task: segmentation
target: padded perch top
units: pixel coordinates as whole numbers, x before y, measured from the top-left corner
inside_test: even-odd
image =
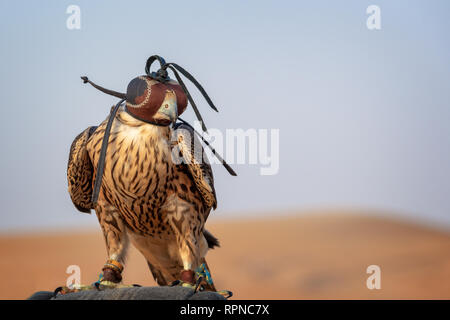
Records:
[[[162,287],[136,287],[113,289],[108,289],[100,291],[93,290],[81,291],[73,293],[64,294],[64,295],[59,294],[55,297],[53,297],[53,292],[47,291],[43,291],[37,292],[28,298],[28,300],[226,300],[223,296],[215,292],[211,292],[207,291],[194,293],[193,289],[182,287],[171,287],[166,286]]]

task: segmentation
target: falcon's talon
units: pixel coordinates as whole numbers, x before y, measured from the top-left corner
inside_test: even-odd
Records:
[[[221,291],[216,291],[217,293],[221,295],[226,299],[228,299],[232,297],[233,295],[233,293],[231,291],[227,290],[219,290]]]
[[[197,287],[196,284],[191,284],[193,283],[186,282],[182,280],[175,280],[168,286],[173,287],[179,286],[189,288],[195,291]]]
[[[196,287],[193,285],[189,283],[182,283],[181,286],[184,287],[189,288],[195,291]]]
[[[172,282],[169,286],[172,287],[180,285],[181,280],[176,280]]]

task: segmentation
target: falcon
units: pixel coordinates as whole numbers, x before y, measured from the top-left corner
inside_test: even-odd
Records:
[[[216,291],[205,257],[209,249],[219,246],[219,240],[205,229],[205,223],[212,209],[216,209],[217,201],[212,170],[194,128],[185,122],[176,122],[185,110],[189,101],[198,114],[195,104],[176,70],[191,76],[177,64],[167,64],[160,56],[152,56],[147,62],[146,75],[135,78],[129,83],[126,95],[94,85],[86,76],[81,78],[99,89],[122,99],[100,125],[87,128],[75,138],[70,149],[67,173],[69,194],[76,208],[82,212],[89,213],[95,211],[105,239],[108,259],[102,269],[102,280],[117,284],[121,282],[127,249],[130,243],[143,255],[157,284],[162,286],[176,284]],[[160,61],[161,68],[157,73],[149,71],[151,63],[156,59]],[[171,80],[167,75],[167,69],[172,69],[178,81]],[[204,93],[203,89],[194,79],[194,83]],[[232,169],[226,166],[234,176]]]

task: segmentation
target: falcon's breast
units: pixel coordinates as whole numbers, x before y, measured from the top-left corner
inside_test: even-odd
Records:
[[[174,131],[170,127],[153,125],[134,118],[122,108],[117,114],[112,126],[108,144],[99,202],[104,201],[117,208],[130,228],[141,234],[153,233],[157,230],[164,230],[165,217],[163,207],[177,197],[192,204],[201,216],[206,219],[211,209],[217,206],[216,196],[212,171],[201,145],[191,128],[182,124],[176,126]],[[79,175],[71,173],[73,177],[81,177],[72,181],[82,181],[71,185],[69,180],[69,190],[73,199],[83,199],[74,203],[84,210],[92,209],[90,201],[94,179],[107,120],[94,130],[89,129],[81,134],[74,142],[73,150],[79,150],[70,154],[69,166]]]

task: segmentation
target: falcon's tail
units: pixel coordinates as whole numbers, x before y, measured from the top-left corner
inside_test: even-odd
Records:
[[[203,231],[203,234],[208,244],[208,246],[210,249],[214,249],[214,247],[220,247],[220,243],[219,240],[208,231],[205,228]]]

